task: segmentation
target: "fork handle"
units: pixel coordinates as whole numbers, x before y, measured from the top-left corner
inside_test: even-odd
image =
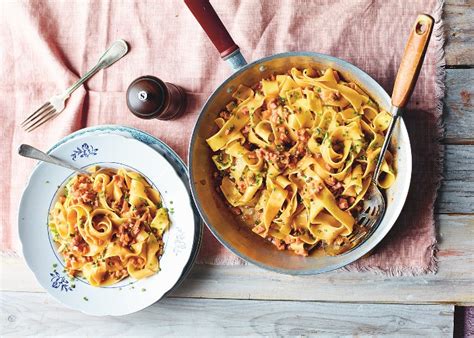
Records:
[[[103,69],[107,68],[126,55],[128,51],[128,47],[127,43],[123,40],[117,40],[109,47],[101,57],[98,62],[94,67],[81,77],[81,78],[65,91],[64,96],[66,98],[68,97],[78,88],[85,82],[99,71]]]

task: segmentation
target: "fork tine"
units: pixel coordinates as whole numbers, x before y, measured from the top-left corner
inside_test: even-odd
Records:
[[[26,130],[24,131],[29,131],[30,128],[34,126],[38,123],[42,121],[45,117],[50,115],[51,113],[55,111],[54,107],[50,106],[48,106],[47,109],[43,109],[43,110],[40,115],[38,115],[33,119],[31,120],[26,124],[22,127]]]
[[[47,102],[44,104],[38,109],[26,118],[20,125],[20,126],[24,127],[27,123],[33,120],[38,116],[42,114],[45,109],[50,105],[50,102]]]
[[[43,124],[52,119],[56,117],[58,114],[55,109],[52,109],[49,113],[43,116],[40,120],[36,122],[25,130],[28,132],[30,132],[34,130]]]
[[[33,124],[29,126],[26,130],[28,132],[30,132],[34,130],[55,117],[60,114],[58,114],[55,109],[53,109],[48,112],[48,113],[43,115],[41,119],[37,121]]]
[[[42,120],[42,119],[53,111],[54,111],[54,107],[52,106],[48,106],[42,110],[39,114],[25,124],[24,123],[23,127],[27,132],[29,128],[34,125],[38,122]]]

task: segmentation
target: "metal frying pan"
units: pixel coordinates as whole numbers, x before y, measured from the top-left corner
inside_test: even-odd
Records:
[[[248,64],[210,4],[208,0],[183,0],[205,31],[223,59],[228,62],[235,72],[217,88],[204,105],[194,128],[189,147],[189,171],[191,191],[201,216],[214,236],[228,249],[247,261],[270,270],[290,274],[315,274],[333,270],[351,263],[371,251],[387,234],[397,219],[405,202],[411,180],[412,161],[410,143],[405,124],[401,120],[395,131],[392,141],[399,149],[395,155],[395,162],[398,175],[394,184],[386,193],[387,201],[387,209],[382,221],[367,240],[349,252],[336,256],[326,256],[317,251],[312,253],[309,257],[302,257],[286,251],[278,251],[272,244],[251,232],[238,217],[232,214],[220,195],[216,191],[212,175],[216,169],[211,159],[212,153],[205,140],[215,133],[214,119],[232,98],[232,94],[239,84],[250,86],[274,73],[278,74],[285,73],[293,67],[301,68],[312,67],[322,69],[330,67],[338,71],[346,80],[355,82],[370,95],[373,100],[382,108],[389,111],[392,104],[390,97],[378,83],[357,67],[343,60],[327,55],[310,52],[289,52],[266,57]],[[414,87],[425,53],[431,31],[432,19],[424,15],[419,15],[409,39],[398,75],[394,90],[397,94],[396,105],[401,108],[405,105]]]

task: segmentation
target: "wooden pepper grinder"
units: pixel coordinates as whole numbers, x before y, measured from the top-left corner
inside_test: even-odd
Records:
[[[137,78],[128,87],[126,96],[127,100],[127,105],[130,111],[136,116],[143,119],[149,119],[156,118],[160,120],[170,120],[176,118],[183,113],[186,107],[186,96],[183,89],[173,84],[164,82],[156,77],[148,75]]]

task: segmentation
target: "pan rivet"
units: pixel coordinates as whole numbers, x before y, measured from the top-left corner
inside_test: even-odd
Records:
[[[233,86],[229,86],[231,87],[228,87],[226,91],[228,92],[226,93],[232,93],[234,91],[235,87]]]
[[[262,65],[259,67],[259,71],[263,72],[267,69],[266,66]]]

